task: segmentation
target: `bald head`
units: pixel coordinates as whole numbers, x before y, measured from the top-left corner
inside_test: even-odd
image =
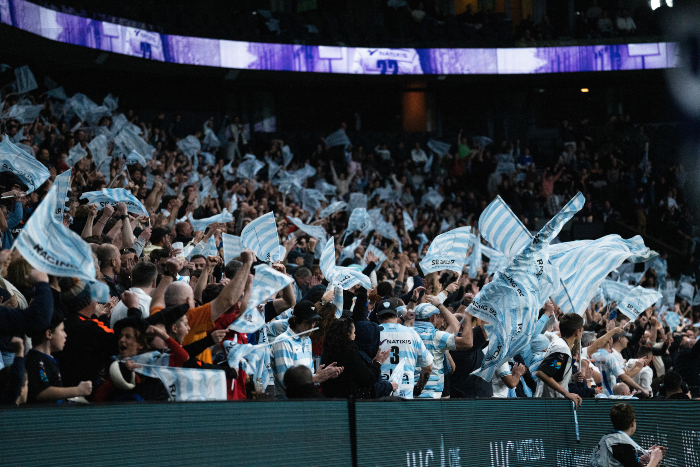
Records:
[[[101,270],[108,268],[113,269],[119,269],[120,263],[120,256],[119,251],[115,245],[109,244],[105,244],[98,247],[95,253],[99,262]]]
[[[164,295],[164,300],[166,307],[182,305],[183,304],[188,304],[190,308],[194,308],[194,298],[192,288],[186,282],[174,282],[166,288]]]
[[[629,386],[625,383],[618,383],[613,386],[613,393],[614,395],[623,396],[627,396],[631,395],[631,392]]]

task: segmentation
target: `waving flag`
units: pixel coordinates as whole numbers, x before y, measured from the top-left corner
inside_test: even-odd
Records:
[[[466,261],[466,256],[470,242],[473,242],[475,237],[471,232],[471,227],[461,227],[442,234],[436,237],[431,244],[425,257],[420,263],[421,268],[425,274],[443,270],[450,270],[461,274],[463,268]]]
[[[229,328],[241,333],[250,333],[255,332],[261,328],[265,323],[265,317],[258,311],[257,307],[269,298],[275,295],[281,290],[293,282],[292,277],[279,272],[267,265],[262,264],[255,267],[255,277],[253,282],[251,295],[246,309],[240,317],[229,326]]]
[[[321,207],[320,201],[326,202],[327,201],[325,197],[319,190],[315,189],[302,189],[301,196],[302,208],[313,216],[317,209]]]
[[[178,141],[177,144],[178,147],[187,157],[191,159],[197,156],[197,155],[201,149],[201,143],[194,135],[190,135],[185,138]]]
[[[175,367],[159,364],[149,364],[144,362],[152,360],[151,353],[160,354],[160,352],[150,352],[128,359],[134,361],[141,366],[133,371],[146,376],[160,379],[167,389],[169,401],[223,401],[227,400],[225,372],[219,370],[193,369]]]
[[[431,188],[427,193],[422,196],[421,201],[421,206],[425,206],[427,204],[432,205],[435,209],[439,209],[440,205],[443,203],[444,199],[440,193],[435,190]]]
[[[295,171],[294,174],[301,183],[307,179],[316,175],[316,169],[311,166],[307,163],[305,163],[304,167]]]
[[[103,162],[107,160],[108,156],[108,143],[107,139],[105,135],[99,135],[91,140],[88,144],[88,148],[89,148],[93,158],[93,161],[98,168]]]
[[[268,180],[272,180],[279,171],[281,168],[281,166],[275,162],[268,156],[265,156],[265,161],[268,165]]]
[[[224,260],[225,264],[227,264],[235,258],[240,256],[242,250],[240,242],[240,237],[232,235],[226,233],[222,233],[223,250]]]
[[[118,108],[118,104],[119,98],[114,96],[110,93],[103,99],[102,106],[107,107],[110,111],[114,111]]]
[[[212,149],[220,147],[221,143],[214,133],[214,131],[207,127],[205,127],[205,136],[203,141],[203,145],[205,148]]]
[[[213,223],[224,223],[233,221],[233,216],[228,210],[224,209],[220,214],[215,215],[208,218],[198,219],[193,219],[191,212],[188,216],[188,220],[192,225],[195,231],[200,231],[204,232],[209,225]]]
[[[502,253],[485,245],[481,245],[480,248],[483,255],[489,258],[488,275],[493,275],[503,269],[507,266],[509,262],[507,257]]]
[[[85,95],[81,93],[77,93],[68,100],[68,104],[79,118],[79,119],[83,121],[87,121],[91,111],[99,106]]]
[[[367,200],[367,195],[360,193],[350,193],[348,205],[348,210],[353,213],[356,209],[361,208],[366,211],[368,199]]]
[[[82,148],[80,144],[75,144],[69,151],[68,156],[66,159],[66,164],[70,167],[72,167],[80,161],[87,156],[87,151]]]
[[[344,210],[347,208],[347,203],[343,201],[337,201],[330,204],[320,211],[319,215],[319,219],[322,219],[328,217],[336,212]]]
[[[562,243],[550,246],[550,261],[559,269],[562,286],[558,292],[552,298],[565,313],[576,313],[582,316],[600,286],[611,271],[615,269],[626,260],[637,262],[645,261],[654,257],[658,254],[645,246],[643,239],[639,236],[626,240],[617,235],[609,235],[593,241],[589,240]],[[620,297],[615,300],[619,303]]]
[[[335,249],[334,238],[330,237],[325,246],[322,252],[319,265],[321,271],[326,279],[330,282],[335,273]]]
[[[360,231],[364,231],[368,228],[369,224],[369,217],[366,209],[362,208],[357,208],[352,211],[348,221],[348,225],[346,230],[346,234],[359,230]]]
[[[337,186],[330,184],[323,179],[316,180],[315,188],[325,195],[328,196],[336,196],[337,192]]]
[[[121,129],[115,138],[115,149],[117,153],[126,156],[130,154],[133,149],[139,154],[142,155],[145,160],[151,160],[155,151],[155,147],[151,146],[130,128],[125,126],[125,127]]]
[[[425,233],[421,232],[416,236],[419,241],[418,252],[418,256],[420,259],[423,255],[423,251],[424,247],[429,241]]]
[[[377,265],[378,269],[387,259],[386,255],[377,247],[370,243],[365,252],[363,260],[363,266],[366,266],[368,261],[367,258],[369,253],[371,253],[379,258]]]
[[[292,223],[302,231],[312,237],[319,239],[326,238],[327,234],[325,230],[322,226],[317,226],[307,225],[302,222],[299,218],[293,217],[287,217]]]
[[[144,168],[148,165],[146,161],[136,150],[132,150],[131,152],[126,159],[126,165],[130,165],[139,164]]]
[[[431,138],[427,143],[427,147],[441,157],[448,154],[452,144],[442,142]]]
[[[10,171],[23,183],[27,186],[26,192],[30,193],[40,187],[50,176],[48,169],[33,157],[12,143],[7,135],[0,141],[0,172]]]
[[[478,226],[482,236],[497,250],[503,253],[509,258],[513,257],[522,248],[531,241],[531,236],[528,230],[510,209],[500,196],[497,196],[487,207],[482,213],[479,219]]]
[[[62,223],[63,221],[63,215],[65,208],[65,203],[68,199],[67,194],[70,189],[71,170],[67,170],[56,177],[53,186],[56,186],[56,207],[54,211],[54,216],[56,221]]]
[[[252,158],[240,163],[237,170],[237,177],[242,178],[254,180],[256,175],[265,165],[265,163],[256,159]]]
[[[414,225],[413,221],[407,211],[404,210],[402,213],[403,215],[404,229],[406,232],[414,230]]]
[[[245,249],[251,249],[259,259],[266,262],[273,261],[279,254],[279,242],[276,224],[274,214],[270,212],[253,220],[245,227],[241,233],[241,247]]]
[[[67,228],[55,216],[58,187],[53,185],[46,196],[29,219],[17,238],[14,246],[17,250],[35,269],[57,277],[70,277],[77,278],[87,281],[95,281],[96,273],[90,245],[83,240],[79,235]]]
[[[652,289],[647,289],[637,285],[617,306],[617,309],[628,317],[633,321],[637,319],[641,313],[658,301],[663,295]]]
[[[376,232],[386,238],[397,240],[399,240],[399,237],[393,225],[382,218],[379,218],[377,221],[375,226]]]
[[[255,375],[258,371],[259,365],[264,365],[264,357],[267,352],[267,344],[260,344],[256,345],[248,344],[240,344],[232,340],[225,340],[223,344],[227,358],[228,366],[236,370],[242,369],[248,375]]]
[[[112,124],[109,129],[109,130],[113,135],[115,138],[123,128],[129,123],[127,117],[123,114],[119,114],[112,117]]]
[[[341,146],[345,146],[352,145],[345,131],[342,128],[328,135],[324,140],[327,147]]]
[[[28,66],[23,66],[15,69],[14,72],[16,79],[16,90],[17,94],[22,94],[38,89],[38,85],[33,74]]]
[[[8,112],[2,115],[2,119],[10,119],[10,118],[18,120],[22,124],[30,124],[34,122],[44,107],[43,105],[38,105],[34,106],[30,105],[21,105],[17,104],[9,108]]]
[[[201,187],[199,194],[200,205],[204,204],[206,198],[212,194],[213,183],[209,176],[206,176],[200,181]]]
[[[63,87],[59,86],[50,90],[47,92],[47,96],[50,97],[63,101],[69,100],[68,99],[68,98]]]
[[[149,215],[149,213],[140,201],[130,192],[122,188],[117,188],[115,189],[103,189],[100,191],[87,192],[82,195],[80,199],[87,199],[89,204],[94,204],[101,208],[107,205],[111,205],[113,206],[120,202],[125,202],[127,209],[127,211],[138,215]]]
[[[353,258],[355,249],[356,249],[362,244],[362,239],[357,239],[352,243],[343,248],[339,258],[339,262],[341,263],[347,258]]]
[[[489,343],[481,368],[473,373],[487,381],[491,380],[496,369],[515,355],[524,351],[529,346],[539,310],[552,292],[559,285],[558,270],[549,261],[548,245],[558,234],[565,223],[573,217],[583,206],[585,199],[580,192],[554,217],[543,228],[511,261],[507,268],[499,274],[478,293],[468,310],[472,315],[487,322],[486,330],[489,336]]]
[[[468,277],[471,279],[476,279],[478,270],[481,266],[482,257],[482,253],[481,236],[477,234],[471,255],[467,258],[468,272]]]

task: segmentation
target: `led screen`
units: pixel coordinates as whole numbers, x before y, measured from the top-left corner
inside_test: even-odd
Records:
[[[133,27],[86,18],[56,11],[22,0],[0,0],[0,22],[51,40],[105,51],[171,63],[239,69],[376,75],[385,74],[427,74],[438,75],[461,74],[520,74],[656,69],[676,67],[677,43],[654,43],[583,46],[514,48],[414,49],[363,48],[244,42],[162,34]]]

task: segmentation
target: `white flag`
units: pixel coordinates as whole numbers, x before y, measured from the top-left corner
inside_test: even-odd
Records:
[[[224,223],[233,221],[233,216],[228,210],[224,209],[220,214],[217,214],[208,218],[198,219],[193,219],[191,212],[188,216],[188,220],[192,225],[194,230],[204,232],[209,225],[213,223]]]
[[[33,74],[27,65],[14,69],[14,73],[16,77],[17,91],[18,94],[22,94],[38,89],[38,85]]]
[[[82,195],[80,199],[87,199],[89,204],[96,204],[100,209],[109,204],[113,206],[121,202],[125,202],[127,209],[127,211],[138,215],[149,215],[149,213],[140,201],[130,192],[122,188],[118,188],[114,189],[103,189],[99,191],[87,192]]]
[[[245,249],[251,249],[260,260],[267,262],[276,260],[279,256],[279,241],[274,213],[270,212],[252,221],[245,227],[241,233],[241,247]]]
[[[404,210],[403,213],[404,229],[406,232],[414,230],[414,224],[412,219],[408,213],[408,212]]]
[[[242,250],[241,248],[240,237],[232,235],[226,233],[222,233],[222,234],[224,261],[226,265],[235,258],[240,256]]]

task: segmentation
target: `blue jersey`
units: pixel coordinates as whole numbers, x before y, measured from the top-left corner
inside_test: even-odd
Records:
[[[285,332],[281,334],[272,346],[271,353],[271,364],[274,375],[275,391],[275,397],[282,399],[286,397],[286,393],[284,385],[284,375],[289,368],[298,365],[302,365],[308,367],[314,374],[314,369],[312,355],[312,346],[311,339],[306,335],[299,336],[289,327]],[[291,336],[292,337],[283,340],[279,338]]]
[[[354,55],[352,72],[356,74],[423,74],[419,57],[415,49],[354,48]]]
[[[455,335],[442,331],[437,330],[430,322],[415,322],[414,329],[418,334],[426,347],[433,357],[432,370],[429,380],[419,397],[426,398],[440,398],[444,388],[444,362],[446,350],[455,350]],[[416,368],[415,373],[415,379],[418,379],[420,372],[420,368]]]
[[[426,347],[418,334],[414,329],[395,323],[385,323],[381,325],[380,340],[380,351],[390,350],[390,357],[381,365],[382,380],[387,381],[400,361],[405,358],[402,380],[397,393],[399,397],[408,398],[413,398],[414,378],[415,369],[430,366],[433,362],[433,357]]]
[[[611,352],[609,352],[605,349],[601,349],[591,356],[592,362],[600,369],[601,374],[603,393],[607,396],[613,396],[613,387],[617,382],[617,377],[625,373],[624,369],[620,364],[618,358]]]

